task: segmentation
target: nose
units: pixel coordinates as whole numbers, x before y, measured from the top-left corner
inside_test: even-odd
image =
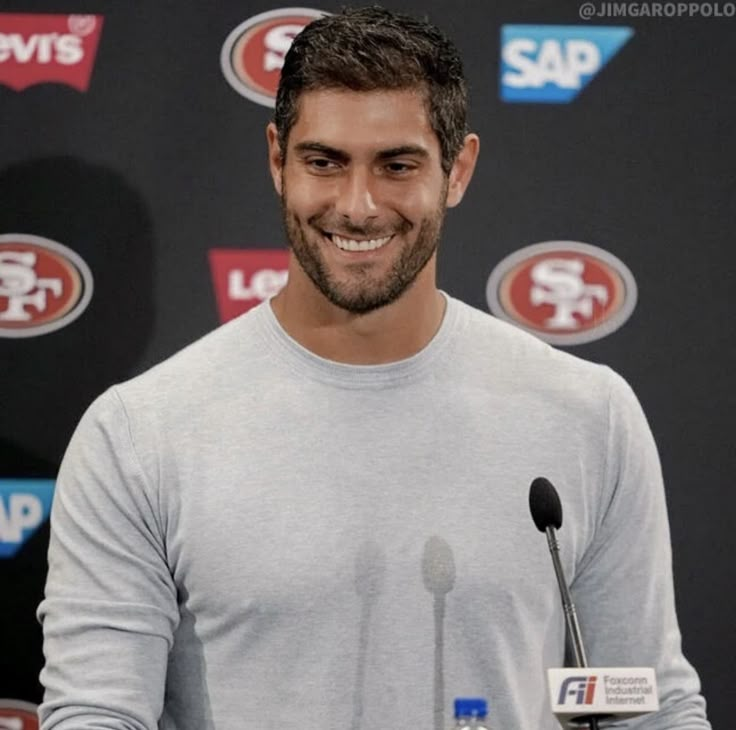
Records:
[[[348,222],[356,226],[361,226],[377,216],[378,210],[376,199],[375,183],[369,170],[359,167],[354,167],[346,172],[340,183],[335,209],[338,215]]]

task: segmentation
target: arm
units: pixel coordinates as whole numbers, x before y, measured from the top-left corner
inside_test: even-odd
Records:
[[[617,376],[613,376],[610,394],[606,476],[598,495],[595,533],[577,569],[572,589],[587,647],[590,666],[651,666],[655,668],[659,689],[660,711],[651,716],[630,721],[626,726],[650,730],[708,730],[711,726],[705,718],[705,701],[701,695],[698,676],[681,652],[681,639],[675,609],[670,538],[661,470],[654,440],[637,399],[627,384]]]
[[[168,650],[178,621],[176,590],[166,562],[165,544],[155,485],[151,484],[140,466],[121,399],[113,389],[101,396],[86,413],[72,438],[59,474],[52,512],[48,575],[45,596],[37,612],[44,631],[45,666],[40,676],[46,692],[40,712],[42,730],[102,729],[111,730],[154,730],[162,711]]]

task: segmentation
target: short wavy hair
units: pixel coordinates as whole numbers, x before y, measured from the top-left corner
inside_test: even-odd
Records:
[[[285,156],[289,134],[297,119],[299,96],[306,91],[326,89],[344,89],[358,91],[421,89],[425,95],[430,124],[438,139],[441,151],[443,171],[448,174],[462,146],[467,130],[467,86],[459,53],[453,43],[436,27],[428,22],[376,6],[344,10],[340,14],[323,16],[309,24],[294,40],[285,58],[277,94],[274,117],[281,152]]]

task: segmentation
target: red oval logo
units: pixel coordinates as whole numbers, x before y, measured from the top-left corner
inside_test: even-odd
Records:
[[[526,247],[503,259],[489,276],[486,292],[489,307],[492,313],[529,331],[551,344],[560,345],[580,344],[602,338],[622,326],[634,310],[637,297],[636,282],[629,269],[616,257],[600,248],[583,243],[567,241],[550,241]]]
[[[37,713],[37,706],[30,703],[18,700],[0,699],[0,727],[4,730],[38,730],[39,724]]]
[[[224,43],[221,53],[221,66],[226,79],[237,92],[253,101],[265,106],[274,107],[277,90],[284,58],[293,40],[303,28],[315,19],[324,16],[325,12],[307,8],[284,8],[261,13],[247,20],[232,31]]]
[[[16,338],[37,336],[62,328],[80,316],[91,300],[93,288],[93,278],[88,266],[74,251],[56,242],[42,237],[24,234],[0,234],[0,337]]]

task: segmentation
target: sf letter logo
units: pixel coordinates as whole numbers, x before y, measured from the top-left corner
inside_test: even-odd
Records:
[[[585,263],[579,259],[547,259],[535,265],[531,272],[533,285],[530,291],[530,301],[533,306],[548,304],[554,306],[554,315],[545,322],[550,329],[576,329],[581,325],[573,315],[577,314],[586,319],[592,319],[594,301],[604,306],[608,301],[608,292],[605,286],[598,284],[587,284],[583,278]]]
[[[593,703],[597,677],[596,675],[588,677],[583,676],[569,677],[562,683],[558,700],[558,705],[565,705],[568,697],[574,697],[574,704],[579,705],[589,705]]]
[[[54,278],[37,277],[35,270],[37,255],[31,252],[9,251],[0,251],[0,297],[7,297],[7,305],[5,310],[0,312],[0,320],[20,322],[31,320],[31,315],[26,308],[30,306],[38,312],[43,312],[47,306],[47,293],[50,292],[53,296],[59,298],[62,294],[62,280]]]

